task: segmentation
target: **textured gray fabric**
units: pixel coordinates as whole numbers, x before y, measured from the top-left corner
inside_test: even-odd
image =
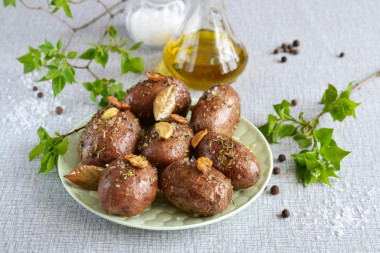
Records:
[[[156,232],[133,229],[109,222],[84,209],[68,194],[55,174],[37,175],[38,161],[28,162],[28,153],[37,142],[36,129],[42,124],[51,134],[55,131],[66,132],[83,119],[97,110],[96,105],[89,100],[89,94],[79,83],[92,79],[87,72],[78,70],[77,84],[66,87],[62,94],[54,99],[49,85],[37,84],[46,96],[37,100],[31,80],[37,76],[23,77],[22,66],[14,59],[25,53],[29,45],[38,46],[45,37],[54,42],[61,38],[66,42],[71,32],[50,16],[42,12],[27,10],[19,4],[17,9],[0,7],[0,81],[1,85],[0,116],[1,120],[0,175],[0,251],[5,252],[249,252],[317,252],[380,251],[379,137],[380,111],[379,95],[380,79],[375,80],[352,96],[353,100],[363,103],[357,108],[357,120],[350,118],[341,123],[333,123],[329,115],[321,118],[321,126],[336,128],[334,138],[343,149],[354,151],[343,161],[340,179],[332,180],[333,187],[316,184],[306,189],[297,182],[294,165],[289,156],[298,150],[292,140],[285,140],[279,145],[271,145],[274,157],[284,152],[289,158],[284,163],[274,163],[281,168],[281,175],[273,175],[268,187],[277,184],[280,188],[280,194],[272,197],[267,190],[250,206],[238,214],[216,224],[184,231]],[[240,93],[242,104],[242,115],[257,125],[264,123],[268,113],[272,113],[271,105],[285,99],[297,98],[300,104],[294,108],[296,114],[302,109],[308,117],[316,115],[323,108],[318,102],[329,81],[341,90],[351,81],[360,80],[380,69],[380,2],[375,0],[303,1],[277,0],[271,1],[242,0],[226,2],[227,11],[236,32],[246,45],[249,55],[249,63],[244,73],[232,86]],[[102,19],[77,34],[70,49],[83,52],[86,42],[97,41],[104,29],[106,18]],[[93,70],[108,77],[116,77],[128,87],[145,76],[129,74],[119,78],[119,59],[112,56],[106,70],[97,67]],[[96,1],[89,1],[82,5],[73,6],[74,23],[81,24],[104,10]],[[273,49],[284,41],[289,42],[296,38],[301,40],[300,54],[296,56],[289,55],[286,64],[279,63],[280,56],[272,54]],[[135,53],[143,56],[147,70],[154,70],[161,58],[161,51],[143,48]],[[125,38],[123,16],[118,16],[113,23]],[[279,215],[285,207],[291,211],[291,218],[282,219]],[[58,117],[53,110],[58,104],[64,108],[64,113]],[[342,50],[347,54],[344,58],[336,57]],[[201,92],[191,92],[196,98]],[[47,1],[38,1],[44,6]]]

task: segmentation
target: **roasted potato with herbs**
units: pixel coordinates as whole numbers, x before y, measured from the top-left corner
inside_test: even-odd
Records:
[[[174,122],[160,122],[153,125],[148,129],[143,139],[140,153],[144,156],[155,166],[160,170],[164,169],[165,167],[174,162],[190,156],[190,142],[194,135],[192,130],[189,125],[177,123],[173,121]]]
[[[210,132],[220,133],[232,137],[240,118],[240,100],[238,95],[232,87],[226,84],[221,84],[215,86],[204,92],[197,103],[189,109],[192,111],[190,123],[195,133],[202,130],[206,129]]]
[[[207,216],[217,214],[222,212],[228,207],[231,202],[233,194],[233,188],[230,182],[230,180],[219,171],[212,167],[202,172],[197,168],[196,161],[190,161],[187,159],[181,160],[183,161],[173,163],[165,168],[160,179],[160,185],[163,193],[170,202],[177,207],[185,211],[195,215]]]
[[[141,128],[137,118],[128,110],[121,110],[115,107],[109,106],[109,107],[99,110],[91,119],[87,124],[79,139],[78,150],[79,157],[82,163],[88,165],[94,165],[103,167],[119,157],[128,153],[133,153],[137,151],[138,144],[141,137]]]
[[[195,157],[209,157],[213,162],[213,167],[217,169],[230,179],[234,188],[241,189],[248,188],[256,184],[260,177],[261,173],[260,166],[255,156],[248,148],[237,141],[225,135],[217,133],[209,133],[204,136],[196,147],[195,152]]]
[[[130,105],[130,110],[144,123],[151,123],[155,121],[153,111],[153,103],[157,95],[164,89],[174,84],[176,93],[175,100],[175,106],[172,112],[179,115],[186,116],[191,102],[190,94],[187,86],[183,82],[176,78],[171,76],[164,76],[156,72],[147,72],[148,80],[140,82],[134,86],[127,90],[127,93],[124,98],[124,101]]]
[[[130,155],[128,158],[122,157],[110,163],[100,178],[98,188],[98,194],[100,202],[102,205],[109,213],[117,215],[130,217],[139,214],[151,205],[155,198],[157,193],[158,183],[158,177],[157,170],[141,156]]]

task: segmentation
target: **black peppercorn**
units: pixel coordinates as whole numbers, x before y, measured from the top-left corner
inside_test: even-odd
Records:
[[[279,192],[279,187],[276,185],[275,185],[271,187],[271,193],[272,195],[276,195],[279,194],[280,190]]]
[[[296,106],[298,103],[297,99],[293,99],[292,101],[291,99],[291,104],[294,106]]]
[[[294,49],[296,50],[293,50],[293,54],[298,55],[299,54],[299,50],[298,49]]]
[[[282,212],[282,217],[284,218],[288,218],[290,215],[290,211],[288,209],[284,209]]]
[[[279,53],[279,49],[275,49],[274,52],[274,54],[278,54]]]
[[[339,56],[340,58],[341,56],[341,58],[345,56],[345,53],[343,52],[341,52]]]
[[[60,106],[58,106],[58,108],[57,106],[55,110],[56,114],[60,115],[61,113],[62,115],[63,110],[64,109]]]
[[[283,47],[283,50],[285,53],[290,51],[289,50],[286,46],[284,49]]]
[[[281,47],[284,49],[287,48],[287,44],[285,43],[283,43]]]
[[[44,93],[40,92],[36,95],[40,98],[44,97],[43,96],[43,94]]]
[[[274,167],[273,172],[276,176],[277,175],[281,173],[281,171],[279,167]]]
[[[33,88],[33,91],[36,91],[38,89],[35,85]]]
[[[298,40],[294,40],[293,45],[294,47],[298,47],[300,45],[300,41]]]
[[[286,160],[286,156],[284,154],[280,154],[278,158],[279,162],[282,162]]]
[[[288,48],[291,53],[294,49],[292,45],[288,45]]]
[[[287,61],[287,57],[283,56],[281,59],[281,62],[284,63]]]

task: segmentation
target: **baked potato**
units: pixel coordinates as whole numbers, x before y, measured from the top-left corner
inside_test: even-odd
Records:
[[[242,189],[250,187],[256,184],[260,177],[261,173],[260,166],[255,156],[248,148],[237,141],[225,135],[217,133],[207,133],[200,141],[195,150],[195,157],[209,157],[213,162],[213,166],[224,174],[228,178],[230,179],[233,186],[238,189]]]
[[[190,143],[193,136],[193,132],[190,126],[185,124],[181,124],[176,122],[161,122],[153,125],[148,129],[143,139],[140,153],[144,156],[155,166],[160,170],[164,169],[165,167],[174,162],[190,156]],[[164,129],[164,133],[160,133],[160,125],[168,126],[169,129]],[[170,133],[171,130],[171,136],[164,136],[165,134]]]
[[[144,81],[140,82],[127,90],[127,93],[124,98],[124,101],[130,105],[130,110],[139,118],[142,123],[150,123],[154,122],[153,107],[153,103],[158,93],[170,85],[174,85],[176,88],[175,107],[172,113],[181,115],[186,117],[191,101],[190,94],[187,86],[183,82],[176,78],[171,76],[164,76],[158,73],[154,72],[148,72],[147,75],[149,79]]]
[[[78,150],[79,157],[82,163],[86,165],[93,165],[102,167],[121,156],[130,153],[136,152],[141,135],[141,128],[137,118],[128,110],[121,110],[110,105],[109,107],[99,110],[91,119],[87,124],[79,139]]]
[[[185,211],[195,215],[208,216],[223,212],[228,207],[231,202],[233,194],[233,188],[228,178],[224,176],[221,172],[211,167],[202,172],[197,168],[196,161],[185,159],[184,160],[175,162],[165,168],[160,178],[160,186],[165,197],[175,206]]]
[[[204,92],[197,103],[189,109],[192,111],[190,123],[195,133],[201,130],[207,129],[210,132],[220,133],[232,137],[240,118],[240,99],[238,95],[232,87],[226,84],[221,84],[215,86]]]
[[[130,160],[123,157],[118,158],[109,164],[100,178],[98,188],[98,196],[101,204],[109,213],[117,215],[130,217],[139,214],[152,204],[157,194],[158,180],[157,170],[141,156],[129,155],[131,156]]]

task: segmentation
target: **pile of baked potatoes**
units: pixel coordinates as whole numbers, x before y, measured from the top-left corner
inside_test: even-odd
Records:
[[[97,190],[100,202],[109,213],[124,216],[133,216],[139,214],[152,204],[158,191],[162,191],[167,200],[177,207],[192,214],[206,216],[223,212],[231,203],[234,189],[242,189],[254,186],[260,177],[260,165],[252,152],[248,148],[232,138],[240,118],[240,100],[238,95],[229,85],[223,84],[217,85],[206,91],[195,105],[191,106],[190,94],[186,85],[176,77],[164,76],[155,72],[147,72],[148,80],[140,82],[129,89],[123,101],[119,101],[113,97],[108,98],[110,105],[94,114],[81,133],[78,146],[78,153],[82,164],[64,177],[86,190]],[[192,112],[190,122],[185,118],[189,110]]]

